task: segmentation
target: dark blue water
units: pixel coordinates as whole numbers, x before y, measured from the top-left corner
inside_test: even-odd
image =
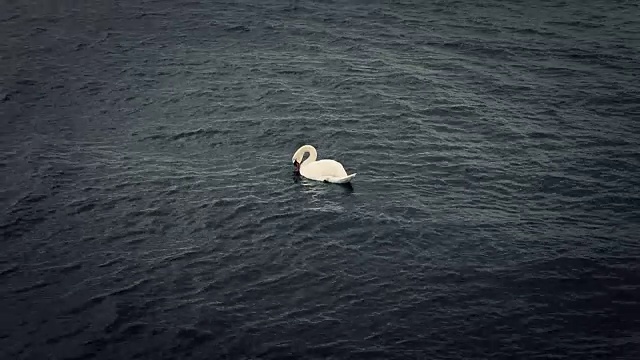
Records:
[[[325,359],[534,359],[637,359],[640,349],[640,8],[635,1],[207,1],[4,1],[0,5],[0,359]],[[336,158],[357,175],[351,188],[294,178],[291,155],[302,144],[314,144],[321,158]]]

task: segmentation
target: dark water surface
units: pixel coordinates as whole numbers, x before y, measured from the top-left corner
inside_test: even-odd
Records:
[[[640,9],[637,1],[166,1],[4,1],[0,5],[0,207],[0,359],[254,358],[425,359],[513,358],[636,359],[640,351]],[[297,146],[309,143],[318,149],[320,158],[335,158],[357,175],[352,188],[294,179],[290,159]]]

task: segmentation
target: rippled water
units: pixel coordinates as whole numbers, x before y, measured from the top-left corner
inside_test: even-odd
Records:
[[[637,2],[409,1],[100,1],[83,4],[31,0],[0,3],[1,232],[0,275],[0,357],[9,359],[168,358],[428,358],[635,358],[640,351],[640,169],[640,85],[640,12]],[[318,149],[320,158],[335,158],[358,175],[350,188],[294,178],[290,158],[298,146],[309,143]]]

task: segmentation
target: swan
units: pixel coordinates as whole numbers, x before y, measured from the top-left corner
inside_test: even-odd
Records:
[[[293,155],[292,160],[297,172],[306,178],[313,180],[341,184],[349,183],[356,175],[356,173],[348,175],[341,163],[334,160],[328,159],[317,160],[317,151],[312,145],[303,145]],[[303,161],[302,160],[306,153],[309,153],[309,157]]]

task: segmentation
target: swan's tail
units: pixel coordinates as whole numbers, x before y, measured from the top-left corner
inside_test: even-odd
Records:
[[[331,183],[343,184],[348,183],[355,177],[357,173],[356,173],[340,178],[336,177],[332,177],[325,180]]]

